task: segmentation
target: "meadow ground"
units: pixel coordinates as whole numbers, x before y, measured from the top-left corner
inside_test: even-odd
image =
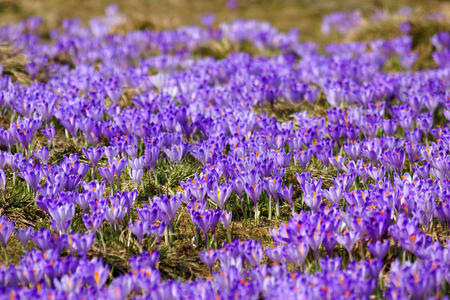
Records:
[[[111,1],[58,0],[0,0],[0,26],[16,22],[32,16],[41,16],[44,22],[39,34],[43,37],[48,36],[51,29],[59,27],[62,20],[69,18],[79,18],[84,22],[103,13],[107,5],[117,2],[127,21],[114,29],[118,33],[144,29],[155,30],[172,29],[187,25],[201,25],[201,16],[207,13],[215,13],[218,23],[242,18],[265,20],[282,31],[299,28],[301,41],[314,41],[322,45],[335,42],[365,41],[381,38],[392,38],[401,34],[398,25],[405,20],[398,16],[390,17],[384,21],[375,23],[367,21],[344,35],[335,33],[325,36],[320,31],[322,17],[333,12],[358,9],[366,16],[380,9],[393,12],[406,5],[412,6],[414,13],[410,19],[414,48],[421,54],[414,68],[418,70],[436,66],[431,57],[432,48],[428,38],[440,31],[449,30],[450,2],[434,0],[421,1],[401,0],[373,0],[367,1],[353,0],[331,1],[288,1],[240,1],[236,11],[226,10],[225,1],[213,0],[190,1],[186,0],[149,1],[139,0]],[[191,242],[197,231],[186,210],[180,210],[176,218],[176,223],[170,246],[162,244],[159,268],[164,278],[192,279],[209,276],[209,270],[199,259],[198,250]],[[166,164],[164,160],[157,162],[156,177],[144,174],[144,189],[139,190],[137,204],[145,203],[149,197],[163,193],[174,193],[181,182],[191,178],[202,168],[199,162],[189,156],[179,165]],[[51,218],[30,201],[31,193],[23,181],[13,185],[8,183],[9,188],[4,196],[6,205],[2,206],[1,213],[15,220],[17,226],[49,227]],[[104,238],[106,248],[99,242],[95,242],[89,256],[100,256],[110,265],[112,278],[129,270],[128,259],[139,251],[135,242],[130,246],[128,231],[121,233],[106,230]],[[287,204],[281,207],[281,218],[268,220],[266,210],[261,212],[262,217],[258,226],[251,222],[235,221],[232,225],[232,237],[244,240],[250,238],[262,241],[263,246],[272,245],[272,240],[268,230],[288,220],[291,212]],[[326,111],[329,107],[323,96],[314,104],[275,103],[274,107],[265,106],[263,111],[281,121],[292,120],[295,113],[305,109],[313,116],[326,116]],[[26,83],[31,81],[24,68],[27,58],[19,52],[14,52],[9,45],[0,45],[0,64],[19,81]],[[78,153],[81,158],[83,144],[65,140],[63,127],[57,128],[55,148],[51,151],[49,163],[59,163],[65,154]],[[232,50],[259,51],[251,48],[238,49],[226,44],[210,44],[196,52],[197,57],[208,55],[224,57]],[[329,187],[337,171],[332,168],[324,169],[317,160],[308,165],[307,170],[317,177],[323,178],[323,188]],[[17,263],[25,252],[17,238],[13,237],[8,246],[9,262]],[[302,170],[296,165],[290,164],[286,171],[286,183],[293,183],[295,191],[300,189],[294,174]],[[436,11],[444,13],[444,21],[425,20],[423,16]],[[130,103],[135,91],[129,90],[124,93],[120,103],[124,105]],[[75,231],[84,227],[80,215],[75,215],[72,227]],[[399,62],[394,60],[386,65],[387,71],[399,71]],[[123,189],[132,188],[132,181],[126,174],[121,183]],[[226,240],[226,233],[222,228],[217,231],[217,240]],[[444,241],[437,224],[434,233],[438,240]],[[37,139],[34,145],[36,149],[46,141]],[[5,127],[9,120],[3,119],[0,124]],[[301,210],[303,205],[298,201],[296,209]],[[6,257],[1,253],[0,260],[4,261]],[[360,251],[356,245],[356,254]],[[346,252],[342,247],[338,251]]]

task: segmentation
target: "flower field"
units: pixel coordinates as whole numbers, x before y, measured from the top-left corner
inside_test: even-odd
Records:
[[[315,18],[304,39],[301,30],[283,24],[281,29],[267,21],[239,17],[242,1],[224,0],[222,14],[202,14],[197,24],[160,27],[134,19],[115,5],[106,6],[103,14],[83,19],[65,17],[57,24],[46,16],[25,16],[0,26],[0,279],[0,299],[448,299],[450,276],[449,228],[450,211],[450,27],[448,11],[424,11],[412,5],[391,9],[332,11]]]

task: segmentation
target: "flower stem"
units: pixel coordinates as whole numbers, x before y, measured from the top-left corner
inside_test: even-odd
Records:
[[[268,219],[271,220],[272,214],[272,207],[271,202],[272,198],[273,197],[269,196],[268,212]]]
[[[169,244],[169,239],[168,230],[166,226],[164,233],[165,245],[168,246]]]
[[[100,237],[103,248],[103,252],[106,252],[106,246],[104,238],[103,233],[102,231],[98,232],[100,233]]]
[[[158,179],[157,174],[155,169],[153,169],[154,181],[155,179],[155,185],[158,185]]]
[[[280,215],[279,206],[279,200],[277,196],[276,201],[276,218],[278,219]]]
[[[200,228],[196,227],[196,231],[195,242],[197,248],[199,247],[200,239],[200,234],[199,229]]]
[[[4,245],[5,259],[5,266],[8,266],[9,264],[9,260],[8,256],[7,245]]]

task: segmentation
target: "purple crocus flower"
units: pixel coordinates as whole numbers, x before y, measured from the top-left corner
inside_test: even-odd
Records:
[[[405,151],[411,163],[415,163],[419,161],[420,159],[420,149],[418,145],[413,142],[410,142],[405,144]]]
[[[7,152],[1,151],[0,152],[0,169],[2,169],[2,171],[4,167],[7,162]],[[1,142],[1,137],[0,140]]]
[[[182,158],[183,158],[187,150],[187,148],[186,144],[182,143],[178,145],[177,144],[173,144],[170,148],[164,148],[164,151],[168,158],[174,162],[176,163],[180,163]]]
[[[105,218],[105,214],[104,210],[102,211],[101,212],[99,208],[99,211],[95,211],[90,214],[82,214],[82,219],[86,227],[89,231],[96,232],[101,225]]]
[[[402,33],[406,35],[407,34],[408,34],[411,28],[411,26],[410,22],[406,21],[407,22],[404,22],[400,24],[399,23],[399,28]]]
[[[301,183],[301,185],[303,192],[303,199],[306,205],[308,205],[312,210],[316,210],[321,202],[322,194],[321,186],[322,182],[322,181],[321,177],[319,180],[313,179],[305,181],[303,185]]]
[[[388,210],[380,209],[382,210],[372,210],[371,214],[363,220],[363,224],[369,237],[373,239],[373,240],[377,240],[381,239],[388,229],[390,224],[391,212],[388,208]]]
[[[314,252],[316,254],[325,237],[325,232],[322,230],[316,228],[312,228],[310,229],[309,229],[306,235],[306,240],[311,248]]]
[[[432,56],[434,61],[442,68],[448,68],[450,65],[449,60],[450,62],[450,49],[445,49],[447,50],[433,52]]]
[[[39,231],[35,231],[32,235],[31,237],[36,246],[43,251],[48,251],[46,250],[54,249],[59,251],[63,249],[65,245],[62,242],[62,241],[61,237],[56,234],[57,233],[53,234],[49,230],[45,228],[41,228]]]
[[[407,141],[411,143],[421,144],[422,135],[422,131],[417,128],[413,129],[415,130],[405,132],[405,136]]]
[[[274,262],[281,264],[284,263],[285,259],[284,247],[276,244],[274,244],[274,245],[270,247],[266,247],[265,252],[266,256],[271,260]]]
[[[91,261],[86,271],[88,271],[89,276],[93,282],[94,285],[97,289],[98,290],[102,288],[105,284],[108,278],[109,274],[109,270],[108,266],[103,265],[102,260],[98,261],[95,259]]]
[[[425,134],[425,138],[427,136],[431,129],[433,124],[433,115],[430,113],[422,113],[424,114],[419,114],[416,120],[419,127],[423,132]]]
[[[128,164],[128,165],[130,168],[136,170],[145,168],[144,167],[144,161],[145,161],[144,157],[140,157],[139,158],[129,159]]]
[[[190,182],[191,183],[187,188],[189,192],[189,194],[193,196],[193,198],[194,198],[199,201],[203,201],[204,200],[207,193],[207,183],[203,180],[199,178]]]
[[[104,147],[104,153],[107,158],[109,163],[112,164],[113,158],[117,156],[119,153],[119,148],[116,146],[107,146],[109,147]]]
[[[219,209],[214,210],[210,211],[211,216],[209,220],[210,223],[209,226],[210,227],[213,234],[215,237],[215,232],[218,224],[222,215],[222,211]]]
[[[72,204],[65,204],[60,206],[54,207],[49,207],[49,213],[52,218],[52,227],[60,233],[58,234],[62,234],[66,232],[70,226],[73,217],[75,212],[75,206]]]
[[[74,247],[77,252],[77,254],[83,257],[85,257],[92,246],[94,241],[95,235],[94,233],[89,233],[85,234],[81,234],[74,239]]]
[[[355,180],[356,176],[355,174],[349,173],[342,173],[340,174],[332,180],[335,185],[336,188],[339,188],[344,191],[348,190],[351,187]]]
[[[420,177],[424,178],[428,178],[430,174],[430,170],[431,166],[430,163],[426,162],[424,162],[423,166],[420,166],[414,167],[415,174],[416,172]]]
[[[217,252],[212,249],[207,249],[209,250],[205,250],[199,253],[199,257],[201,261],[207,265],[210,270],[210,271],[212,275],[212,269],[217,259]]]
[[[80,128],[84,135],[86,144],[91,144],[95,145],[99,143],[101,138],[102,132],[102,128],[93,120],[89,118],[86,118],[83,123],[82,121],[80,124]]]
[[[64,291],[64,293],[75,294],[80,293],[81,289],[83,285],[83,277],[77,274],[65,274],[59,278],[54,278],[53,283],[56,289],[60,291]]]
[[[29,168],[27,169],[22,171],[22,176],[25,180],[29,186],[30,186],[34,193],[34,197],[36,197],[36,193],[41,179],[41,170],[38,168]]]
[[[331,254],[332,250],[333,250],[337,243],[336,238],[336,234],[333,232],[327,232],[324,239],[322,243],[328,254]]]
[[[376,257],[380,259],[383,259],[388,250],[390,245],[389,240],[381,241],[377,240],[379,241],[372,242],[367,244],[368,250]]]
[[[312,210],[316,210],[318,207],[321,201],[322,196],[321,192],[319,193],[315,192],[310,193],[306,193],[303,195],[303,199],[306,205],[310,207]]]
[[[205,27],[210,28],[214,25],[215,21],[216,18],[214,14],[210,13],[202,15],[201,20],[202,23]]]
[[[210,228],[210,223],[211,215],[208,210],[202,211],[191,210],[190,213],[191,213],[191,217],[194,223],[203,233],[205,238],[206,244],[207,246],[208,244],[208,232]]]
[[[302,189],[302,191],[305,187],[305,183],[310,181],[311,179],[311,173],[307,172],[303,172],[300,174],[296,173],[296,178],[299,184]]]
[[[281,149],[275,151],[274,155],[276,166],[283,168],[287,168],[287,167],[290,163],[292,156],[291,152],[287,153],[285,153],[283,149]]]
[[[17,276],[20,281],[26,284],[30,284],[35,285],[42,281],[43,277],[44,279],[46,262],[45,261],[41,259],[40,261],[36,261],[32,267],[25,266],[21,266],[18,268],[18,272]]]
[[[136,212],[140,220],[147,223],[152,224],[158,219],[159,215],[159,209],[158,205],[154,203],[150,208],[146,203],[142,208],[136,208]]]
[[[159,148],[157,146],[147,145],[145,149],[144,158],[144,166],[147,170],[155,168],[160,152]]]
[[[21,242],[24,248],[26,248],[26,246],[33,232],[33,228],[31,227],[29,227],[25,229],[23,228],[19,228],[16,232],[16,236]]]
[[[110,205],[112,206],[107,207],[106,211],[105,218],[109,223],[111,227],[115,227],[115,226],[120,224],[122,220],[125,217],[127,210],[123,207],[119,205],[117,206]]]
[[[295,244],[291,243],[285,246],[284,249],[284,256],[286,260],[295,265],[300,267],[300,266],[305,260],[309,250],[309,246],[307,243],[303,242],[298,242],[298,244]]]
[[[106,186],[106,182],[104,181],[100,183],[96,180],[92,180],[94,181],[88,182],[83,181],[82,185],[84,190],[87,192],[93,193],[94,195],[97,199],[101,199],[105,190]]]
[[[93,167],[92,174],[94,174],[96,166],[101,159],[103,155],[104,151],[103,152],[103,147],[99,146],[95,148],[94,147],[90,147],[86,149],[84,148],[82,148],[83,153],[88,159],[92,165]]]
[[[331,106],[336,107],[340,107],[344,100],[344,95],[343,90],[339,87],[334,87],[330,86],[324,90],[324,92],[326,96],[327,101]]]
[[[269,196],[269,214],[268,218],[271,219],[272,213],[272,198],[274,198],[276,202],[276,216],[279,217],[279,202],[278,195],[282,184],[282,180],[281,177],[273,177],[271,178],[265,178],[263,182],[264,182],[264,188],[267,193]]]
[[[134,184],[136,189],[137,189],[142,180],[143,174],[143,170],[141,169],[129,169],[128,171],[129,175],[132,180]]]
[[[148,228],[149,235],[150,235],[159,239],[161,235],[165,232],[167,228],[167,224],[164,222],[157,223],[159,222],[151,224],[150,224]]]
[[[0,190],[1,190],[3,194],[4,193],[6,188],[6,175],[3,169],[0,168]]]
[[[160,212],[160,218],[169,226],[171,226],[173,221],[176,217],[177,211],[181,202],[181,196],[178,194],[173,194],[168,197],[167,195],[163,194],[159,197],[154,196],[153,200],[153,204],[154,203],[159,206]]]
[[[448,32],[439,32],[430,38],[430,42],[435,46],[438,51],[442,51],[446,49],[450,49],[450,33]]]
[[[393,168],[399,175],[401,172],[402,167],[405,161],[405,151],[401,148],[397,148],[393,150],[385,152],[382,158],[382,162],[385,166]]]
[[[139,221],[141,220],[136,220],[134,224],[130,223],[129,222],[129,227],[131,231],[138,239],[140,248],[142,253],[142,242],[143,238],[147,233],[148,235],[148,223],[144,221],[145,222]]]
[[[119,101],[122,96],[123,91],[121,87],[120,87],[117,79],[115,78],[111,78],[104,86],[106,94],[107,94],[113,104],[113,105],[117,105]]]
[[[364,156],[369,159],[372,163],[377,164],[380,156],[383,149],[383,144],[382,140],[378,139],[374,139],[376,140],[367,140],[364,148],[363,151]]]
[[[220,221],[223,225],[228,234],[229,230],[229,228],[232,218],[232,212],[231,210],[229,211],[223,211],[221,217],[220,216]]]
[[[8,221],[6,217],[2,216],[0,218],[0,241],[6,249],[6,246],[10,237],[14,230],[14,220]]]
[[[383,166],[379,167],[372,167],[368,169],[368,173],[371,178],[376,182],[380,181],[383,177],[384,178],[386,172],[386,168]]]
[[[276,199],[278,196],[280,188],[281,190],[282,181],[281,177],[274,177],[270,178],[265,178],[264,181],[264,189],[269,195],[271,197]]]
[[[129,262],[132,269],[135,270],[141,270],[147,268],[154,269],[159,258],[160,252],[161,251],[150,249],[130,258]]]
[[[348,252],[351,259],[352,259],[352,254],[351,252],[353,247],[359,238],[359,234],[353,231],[346,231],[341,235],[337,235],[336,239],[338,243],[344,247],[347,251]]]
[[[121,222],[127,213],[128,213],[136,198],[136,191],[130,192],[126,191],[122,193],[117,192],[113,195],[111,195],[109,199],[110,205],[106,207],[106,213],[105,217],[112,227],[116,228],[116,225],[120,225]]]
[[[325,167],[327,167],[329,162],[329,159],[332,155],[332,150],[333,148],[332,143],[334,143],[330,140],[322,140],[322,142],[314,145],[313,150],[313,151],[316,156],[322,163]]]
[[[291,183],[289,186],[283,186],[280,191],[279,193],[280,197],[284,199],[287,203],[288,202],[291,207],[292,214],[296,213],[295,212],[293,198],[292,200],[293,194],[293,187]]]
[[[332,126],[334,125],[328,125],[326,129],[328,134],[336,144],[339,143],[339,140],[344,133],[344,128],[340,125]]]
[[[411,69],[415,62],[419,56],[419,52],[414,52],[410,51],[405,54],[400,56],[400,62],[403,68],[407,69]]]
[[[254,267],[260,264],[262,260],[264,254],[264,250],[262,246],[261,247],[261,242],[258,242],[254,240],[248,240],[243,243],[241,247],[241,251],[244,255],[245,262],[252,267]]]
[[[40,150],[34,151],[32,152],[34,156],[38,159],[45,165],[47,165],[49,158],[49,153],[48,148],[44,146]]]
[[[130,144],[132,145],[127,145],[125,148],[126,155],[130,158],[132,158],[136,157],[138,150],[138,148],[136,144]]]
[[[311,104],[314,104],[318,97],[319,91],[319,89],[314,88],[310,88],[305,91],[304,97],[307,102]]]
[[[244,182],[242,178],[240,177],[235,177],[233,181],[232,179],[233,189],[233,190],[238,196],[241,200],[242,202],[242,196],[245,189],[244,186]]]
[[[448,178],[448,176],[450,169],[450,162],[449,155],[445,152],[443,151],[438,153],[435,158],[431,161],[431,164],[433,168],[431,168],[431,172],[433,176],[440,179],[441,180],[445,180],[443,179]]]
[[[208,195],[218,206],[222,211],[224,209],[226,205],[226,201],[227,201],[232,191],[232,187],[231,183],[225,183],[218,186],[214,189],[216,190],[208,191]]]
[[[114,177],[116,173],[115,169],[115,165],[112,165],[108,164],[104,167],[100,167],[99,166],[98,171],[102,177],[106,179],[110,185],[112,190],[113,185]]]
[[[231,10],[233,11],[237,8],[238,4],[238,0],[227,0],[226,3],[227,7]]]
[[[330,190],[323,190],[323,194],[325,198],[326,198],[333,203],[339,205],[340,201],[342,197],[343,192],[341,187],[335,186],[333,186],[328,189]]]
[[[246,193],[253,202],[254,203],[255,211],[255,221],[257,220],[259,215],[258,204],[258,200],[261,194],[262,190],[262,183],[260,180],[259,182],[252,185],[251,185],[247,183],[244,186],[245,191]]]
[[[118,178],[118,182],[120,182],[120,177],[127,165],[127,160],[128,159],[124,158],[121,159],[117,157],[112,160],[112,164],[115,166],[115,174],[116,174]]]
[[[31,130],[27,128],[25,129],[18,129],[17,132],[17,136],[19,140],[22,144],[25,150],[28,152],[28,148],[33,138],[34,132]]]
[[[329,158],[329,161],[331,165],[332,165],[336,168],[338,172],[342,169],[344,165],[345,157],[338,155],[340,156],[334,156]]]
[[[361,145],[359,141],[354,141],[350,140],[349,142],[345,141],[343,144],[343,149],[352,160],[357,161],[360,156],[362,149]]]

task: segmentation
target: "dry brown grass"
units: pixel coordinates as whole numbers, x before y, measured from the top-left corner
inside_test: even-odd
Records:
[[[346,37],[344,41],[369,41],[379,39],[383,39],[387,40],[403,35],[399,28],[399,25],[407,20],[410,22],[411,28],[409,34],[413,39],[413,50],[419,52],[419,56],[415,64],[414,69],[417,70],[428,68],[434,68],[438,66],[433,60],[431,55],[435,49],[429,41],[432,36],[441,31],[450,31],[450,15],[448,11],[445,20],[427,20],[425,15],[421,13],[407,19],[402,17],[394,16],[382,21],[376,22],[365,23]],[[391,68],[386,71],[395,71],[395,68]]]
[[[3,65],[4,69],[4,73],[12,76],[12,78],[23,84],[27,84],[31,82],[31,78],[27,73],[24,66],[28,63],[27,58],[18,49],[14,49],[11,45],[0,40],[0,65]]]
[[[236,18],[242,18],[266,20],[282,30],[286,30],[295,27],[300,29],[304,38],[321,42],[330,42],[338,37],[327,37],[319,35],[321,19],[323,15],[336,11],[345,11],[358,9],[367,15],[381,8],[392,12],[404,5],[411,5],[419,12],[440,11],[446,13],[450,10],[450,6],[446,1],[432,0],[425,1],[401,0],[370,0],[366,1],[352,0],[331,1],[323,0],[240,0],[238,9],[234,12],[230,12],[225,6],[225,0],[197,0],[193,1],[179,0],[119,0],[115,1],[107,0],[92,1],[88,0],[67,0],[62,2],[58,0],[2,0],[0,4],[0,25],[17,21],[29,16],[38,15],[43,17],[45,21],[45,28],[56,28],[64,18],[79,18],[86,22],[89,18],[103,14],[104,7],[113,3],[119,4],[121,10],[128,18],[128,22],[122,26],[121,31],[136,29],[173,28],[185,25],[194,24],[200,24],[200,17],[204,14],[210,12],[215,13],[219,22]]]
[[[66,18],[80,18],[86,23],[92,17],[104,14],[104,6],[113,3],[118,3],[122,12],[127,16],[127,21],[114,30],[118,33],[125,33],[131,30],[176,28],[183,25],[199,24],[201,15],[205,13],[212,12],[216,14],[218,22],[241,18],[266,20],[283,31],[297,26],[301,31],[301,40],[313,40],[322,44],[336,42],[342,38],[337,35],[324,36],[319,33],[322,16],[337,10],[360,9],[366,15],[378,9],[383,8],[391,12],[404,5],[413,5],[416,11],[422,14],[432,11],[442,11],[449,18],[450,5],[444,1],[380,0],[359,1],[355,0],[328,1],[324,0],[287,0],[283,1],[265,0],[241,0],[239,9],[232,13],[224,9],[226,0],[198,0],[194,1],[182,0],[121,0],[117,1],[103,0],[94,1],[86,0],[0,0],[0,25],[16,22],[30,16],[38,15],[44,18],[44,25],[40,32],[44,36],[53,28],[60,26],[62,20]],[[180,208],[177,218],[178,222],[170,246],[162,246],[159,267],[163,278],[179,278],[187,280],[209,276],[209,269],[199,261],[198,250],[192,243],[192,239],[195,235],[195,228],[185,208]],[[129,270],[128,259],[137,252],[136,241],[132,239],[131,246],[127,247],[128,229],[116,238],[111,233],[105,236],[108,251],[104,251],[102,245],[96,240],[89,256],[103,256],[106,263],[113,267],[112,275],[122,274]],[[3,207],[2,213],[15,220],[17,226],[31,226],[38,227],[49,223],[49,217],[33,203],[29,193],[13,191],[6,194],[9,207]],[[199,164],[188,160],[185,165],[161,168],[158,174],[160,182],[155,182],[151,175],[145,178],[146,193],[139,193],[138,206],[153,194],[172,193],[179,181],[191,176],[199,169]],[[261,210],[262,215],[259,224],[255,225],[252,220],[247,222],[233,221],[231,227],[232,238],[261,240],[263,247],[273,244],[268,230],[288,219],[290,214],[290,208],[284,204],[281,208],[281,220],[267,220],[265,208]],[[429,67],[430,47],[424,42],[438,30],[449,29],[448,22],[424,22],[412,19],[412,32],[416,49],[422,51],[419,67]],[[398,25],[403,19],[395,17],[376,24],[367,23],[346,37],[346,41],[365,40],[376,38],[389,38],[399,35]],[[314,105],[277,102],[273,111],[267,106],[263,111],[281,121],[291,120],[293,113],[305,110],[312,116],[326,116],[326,102],[322,96]],[[4,65],[6,72],[22,83],[31,83],[30,79],[24,67],[28,60],[20,52],[6,44],[0,44],[0,64]],[[55,147],[51,152],[50,163],[58,163],[64,155],[72,153],[81,153],[82,139],[79,144],[66,142],[63,129],[58,127],[55,139]],[[243,50],[251,52],[252,48],[238,47],[225,41],[212,43],[198,50],[196,55],[201,56],[225,57],[229,52]],[[336,171],[330,166],[327,170],[316,160],[308,165],[307,170],[315,177],[324,178],[323,188],[329,186]],[[19,241],[14,236],[8,245],[9,260],[16,263],[24,252]],[[286,173],[286,182],[293,184],[296,192],[300,190],[294,174],[300,171],[296,166],[290,165]],[[127,90],[119,103],[124,107],[132,104],[132,97],[137,91]],[[226,233],[219,223],[216,239],[219,245],[226,240]],[[124,174],[121,188],[132,186],[131,180]],[[39,148],[44,144],[44,140],[38,137],[34,146]],[[83,231],[85,226],[78,221],[74,226]],[[298,213],[300,199],[294,197]],[[0,262],[4,261],[3,252],[0,256]]]

